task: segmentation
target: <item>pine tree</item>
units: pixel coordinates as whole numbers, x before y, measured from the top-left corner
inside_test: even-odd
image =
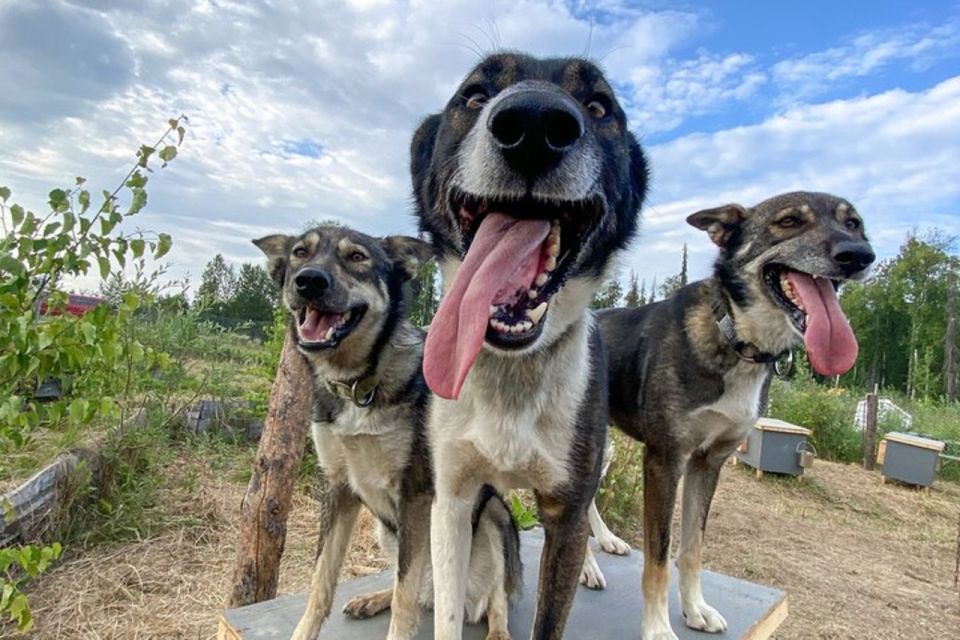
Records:
[[[688,254],[687,245],[685,242],[683,245],[682,258],[682,263],[681,270],[679,276],[679,282],[681,287],[688,285]]]
[[[236,284],[237,277],[233,266],[227,264],[222,254],[218,253],[206,266],[201,277],[201,283],[198,289],[197,297],[200,302],[210,307],[220,307],[228,302],[233,295]]]
[[[638,277],[635,272],[631,271],[629,281],[629,286],[628,291],[624,299],[625,306],[629,308],[635,308],[641,304],[641,299],[638,282]]]
[[[615,279],[611,279],[598,291],[590,305],[591,309],[602,309],[617,307],[623,295],[622,286],[619,281]]]

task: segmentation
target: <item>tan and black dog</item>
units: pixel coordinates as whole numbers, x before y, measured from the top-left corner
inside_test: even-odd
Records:
[[[406,640],[416,633],[420,605],[429,606],[432,600],[429,560],[430,509],[434,493],[425,422],[429,393],[421,373],[424,335],[407,320],[404,285],[433,254],[431,246],[414,238],[395,236],[379,239],[339,226],[322,226],[299,236],[273,235],[254,242],[269,258],[269,273],[282,289],[282,300],[290,318],[290,333],[309,363],[314,379],[303,382],[313,389],[312,436],[325,485],[321,501],[320,547],[306,609],[293,637],[297,640],[313,640],[330,611],[337,578],[361,504],[367,506],[377,519],[382,548],[393,557],[396,574],[394,588],[360,596],[348,602],[343,611],[353,617],[369,617],[389,607],[392,611],[388,640]],[[485,484],[473,492],[468,534],[474,548],[468,566],[467,615],[471,622],[487,616],[490,640],[507,640],[507,598],[522,584],[518,533],[507,506],[493,488]]]
[[[534,489],[545,534],[532,639],[561,638],[577,587],[588,532],[587,511],[597,487],[607,427],[607,371],[599,336],[587,307],[614,256],[633,238],[646,189],[647,165],[610,85],[598,67],[583,59],[538,59],[517,53],[498,53],[487,58],[468,74],[442,112],[423,121],[412,142],[412,179],[421,229],[429,233],[439,256],[446,291],[428,334],[424,355],[424,377],[434,393],[428,423],[437,487],[431,526],[431,544],[436,592],[435,635],[440,640],[461,638],[468,560],[471,555],[470,518],[477,489],[487,482],[501,491],[516,487]]]
[[[828,194],[799,192],[776,196],[751,208],[729,205],[694,213],[687,222],[707,232],[720,251],[713,277],[687,286],[669,299],[634,309],[601,311],[598,322],[608,353],[612,423],[645,443],[644,504],[643,640],[675,640],[668,618],[668,564],[671,520],[679,481],[684,478],[679,562],[681,602],[688,627],[718,633],[728,626],[721,614],[705,602],[700,585],[701,554],[705,524],[722,465],[748,433],[765,403],[774,361],[802,340],[814,370],[825,375],[842,374],[853,366],[857,353],[857,342],[839,305],[837,291],[844,281],[864,277],[875,256],[865,236],[862,220],[849,202]]]

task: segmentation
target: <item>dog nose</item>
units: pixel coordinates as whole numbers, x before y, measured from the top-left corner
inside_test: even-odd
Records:
[[[309,298],[318,297],[331,287],[331,279],[329,275],[326,271],[316,268],[304,268],[294,277],[294,282],[298,293]]]
[[[832,251],[832,258],[840,267],[850,273],[861,271],[873,263],[876,257],[871,247],[868,243],[860,241],[842,241],[835,244]]]
[[[581,139],[584,133],[584,124],[581,112],[574,102],[562,94],[537,90],[529,90],[512,94],[495,104],[488,120],[488,129],[508,164],[515,170],[529,178],[535,177],[559,162],[565,153]]]

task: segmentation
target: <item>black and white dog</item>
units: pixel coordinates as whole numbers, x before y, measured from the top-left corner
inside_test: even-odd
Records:
[[[681,602],[688,627],[713,633],[725,631],[728,623],[702,596],[700,574],[704,529],[722,465],[748,433],[764,407],[774,361],[802,340],[814,369],[824,375],[839,375],[853,367],[858,345],[838,302],[837,290],[844,281],[862,278],[875,257],[865,235],[862,220],[849,202],[828,194],[797,192],[773,197],[751,208],[729,205],[693,213],[687,222],[707,232],[720,251],[713,277],[687,286],[668,299],[639,308],[602,311],[597,319],[608,352],[611,414],[614,425],[645,443],[644,478],[643,640],[677,640],[668,619],[670,530],[678,483],[684,478],[679,562]]]
[[[441,113],[426,118],[412,141],[412,178],[421,230],[428,232],[440,258],[446,292],[428,334],[424,355],[424,377],[436,396],[430,406],[428,426],[436,479],[436,498],[432,509],[431,542],[435,588],[435,633],[442,640],[461,638],[468,562],[471,555],[470,518],[478,489],[487,482],[502,491],[515,487],[533,488],[545,531],[533,639],[561,638],[575,593],[587,538],[587,511],[597,487],[608,419],[606,365],[599,336],[587,307],[614,255],[634,237],[647,182],[647,163],[607,80],[596,66],[580,58],[540,59],[516,53],[499,53],[486,58],[467,76]]]
[[[320,548],[305,612],[293,636],[294,640],[313,640],[331,608],[337,578],[361,504],[368,506],[377,519],[382,548],[393,557],[396,575],[394,588],[355,597],[343,609],[350,617],[370,617],[389,607],[392,611],[388,640],[405,640],[415,635],[421,605],[430,606],[432,598],[429,562],[430,509],[433,497],[433,481],[427,444],[425,419],[430,396],[421,373],[424,335],[407,320],[404,283],[416,274],[421,264],[432,257],[432,247],[416,239],[398,236],[379,239],[339,226],[322,226],[298,236],[273,235],[254,242],[268,257],[270,274],[282,289],[283,303],[290,316],[290,332],[309,363],[314,378],[304,383],[313,389],[312,436],[325,485],[321,501]],[[467,570],[467,616],[472,622],[487,616],[490,640],[507,640],[507,599],[522,583],[518,534],[507,506],[488,484],[473,491],[467,538],[473,549]]]

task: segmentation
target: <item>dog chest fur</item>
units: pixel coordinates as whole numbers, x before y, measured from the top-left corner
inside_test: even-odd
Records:
[[[481,354],[462,390],[458,402],[434,398],[431,408],[430,428],[435,432],[432,439],[456,448],[465,461],[463,466],[503,490],[520,487],[534,487],[547,492],[569,481],[568,463],[578,410],[586,389],[589,374],[569,375],[572,371],[589,373],[590,363],[587,335],[592,320],[586,315],[558,341],[544,350],[519,357],[506,357],[486,351]],[[499,405],[493,411],[489,403],[494,397]],[[551,363],[548,367],[542,367],[541,358]]]
[[[397,503],[401,489],[402,475],[407,465],[414,435],[409,428],[410,417],[401,407],[370,411],[345,403],[344,409],[333,423],[312,422],[311,429],[319,464],[331,483],[346,482],[361,499],[380,519],[393,523],[398,522]]]
[[[741,441],[759,416],[762,391],[770,372],[767,366],[744,362],[740,362],[723,375],[723,392],[720,398],[711,404],[699,407],[691,412],[686,426],[694,440],[700,443],[699,448],[708,450],[717,442]]]

